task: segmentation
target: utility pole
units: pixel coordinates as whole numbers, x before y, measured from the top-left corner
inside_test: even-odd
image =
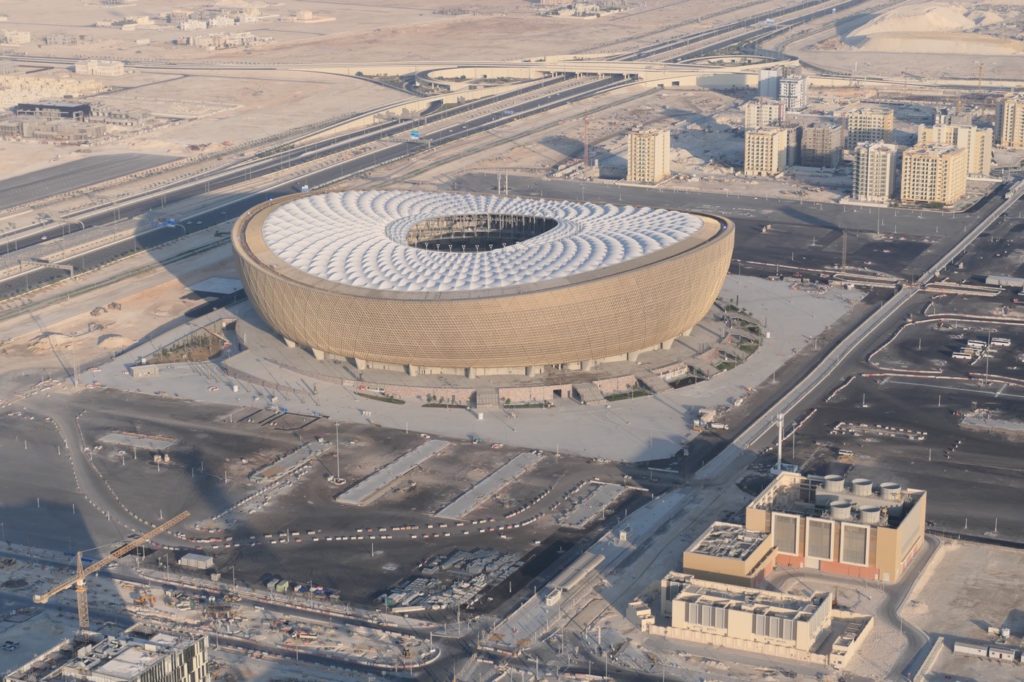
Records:
[[[784,425],[784,413],[780,411],[777,415],[777,469],[781,472],[782,459],[783,453]]]
[[[584,115],[583,124],[583,163],[584,179],[589,179],[589,117]]]
[[[336,483],[341,480],[340,473],[340,442],[339,429],[339,425],[336,421],[335,428],[336,426],[336,462],[337,466],[336,479]]]

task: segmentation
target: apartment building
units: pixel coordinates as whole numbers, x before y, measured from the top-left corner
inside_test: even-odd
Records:
[[[969,125],[961,125],[943,124],[931,126],[919,125],[917,135],[917,145],[921,146],[932,145],[953,146],[965,149],[967,153],[967,170],[968,176],[977,177],[987,177],[991,172],[993,131],[988,128],[980,128]]]
[[[768,127],[755,130],[747,130],[745,134],[744,147],[744,174],[751,176],[774,176],[784,171],[787,165],[787,152],[791,133],[786,128],[776,127]]]
[[[891,142],[894,128],[894,110],[877,107],[860,107],[847,112],[846,116],[847,138],[847,147],[853,150],[860,142]]]
[[[902,166],[900,188],[900,197],[902,203],[920,203],[948,205],[956,204],[966,193],[967,171],[967,149],[942,145],[925,145],[907,149],[902,156]]]
[[[857,145],[853,153],[852,198],[856,201],[870,203],[887,204],[894,198],[896,188],[898,149],[895,145],[880,142],[872,143],[862,142]]]
[[[669,130],[635,130],[630,132],[628,138],[627,181],[632,183],[649,184],[657,184],[671,175],[670,161],[671,147]]]

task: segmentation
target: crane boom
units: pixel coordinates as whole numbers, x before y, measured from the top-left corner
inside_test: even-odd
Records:
[[[116,549],[108,555],[83,568],[80,552],[76,558],[76,575],[66,580],[42,594],[33,596],[34,603],[45,604],[56,594],[75,586],[79,593],[80,621],[82,620],[82,604],[84,600],[84,578],[97,572],[152,539],[162,534],[170,528],[190,517],[190,512],[184,511],[166,522],[154,528]],[[87,609],[85,619],[87,623]]]

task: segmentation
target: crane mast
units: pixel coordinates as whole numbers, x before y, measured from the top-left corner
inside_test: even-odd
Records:
[[[185,511],[162,524],[153,528],[135,539],[122,545],[106,556],[93,563],[86,568],[83,563],[81,550],[76,553],[76,572],[75,576],[64,581],[42,594],[34,595],[33,601],[38,604],[45,604],[54,596],[74,586],[76,594],[79,625],[82,630],[87,630],[89,626],[88,599],[86,585],[86,578],[98,572],[108,565],[188,518],[191,512]]]

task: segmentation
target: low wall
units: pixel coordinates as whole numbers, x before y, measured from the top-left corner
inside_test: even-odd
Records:
[[[696,642],[743,651],[758,653],[825,666],[829,664],[827,655],[811,653],[794,648],[779,646],[755,641],[745,640],[719,635],[668,626],[652,625],[649,629],[649,633],[672,639]]]

